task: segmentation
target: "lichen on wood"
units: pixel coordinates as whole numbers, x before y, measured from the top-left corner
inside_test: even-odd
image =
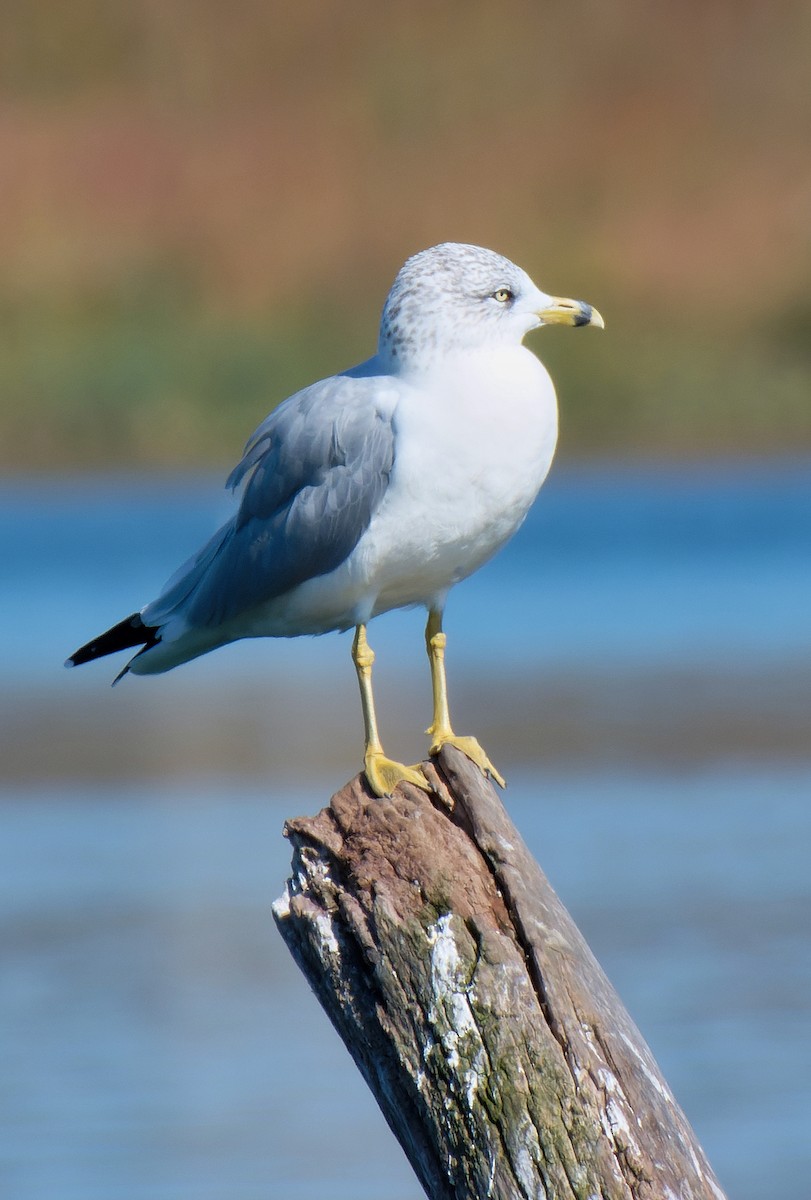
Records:
[[[293,848],[293,873],[273,912],[282,935],[352,1054],[431,1200],[531,1200],[724,1200],[720,1187],[648,1049],[573,923],[511,823],[494,789],[458,751],[444,747],[436,766],[425,767],[434,788],[431,795],[404,784],[391,799],[371,796],[360,776],[342,789],[316,817],[291,820],[285,828]]]

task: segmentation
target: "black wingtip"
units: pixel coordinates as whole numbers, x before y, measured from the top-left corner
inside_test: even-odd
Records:
[[[120,672],[115,677],[112,681],[111,687],[115,687],[130,671],[130,662],[127,662]]]
[[[137,646],[143,646],[146,650],[159,640],[157,628],[146,625],[142,620],[139,613],[133,613],[127,618],[78,649],[66,660],[65,667],[75,667],[119,651]],[[122,673],[126,673],[127,667]]]

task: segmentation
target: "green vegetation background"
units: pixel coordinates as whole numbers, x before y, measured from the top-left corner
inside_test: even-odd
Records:
[[[0,59],[0,459],[7,470],[227,465],[268,408],[294,389],[372,353],[380,306],[395,272],[408,253],[446,238],[486,244],[516,259],[549,291],[586,298],[604,312],[606,335],[549,329],[532,340],[559,381],[565,454],[703,455],[808,451],[811,441],[811,12],[808,3],[692,0],[669,6],[636,0],[579,0],[578,4],[303,0],[295,5],[255,0],[170,0],[139,4],[110,0],[11,0],[3,9]]]

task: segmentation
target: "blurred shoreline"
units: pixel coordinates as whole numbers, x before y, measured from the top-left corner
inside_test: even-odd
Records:
[[[344,676],[306,672],[298,679],[224,677],[214,688],[175,681],[169,689],[159,681],[126,681],[112,693],[105,680],[78,688],[67,704],[64,688],[53,694],[21,683],[0,701],[0,756],[4,786],[43,782],[226,776],[239,779],[291,780],[316,773],[333,776],[336,787],[360,767],[360,712],[349,662]],[[811,763],[811,690],[806,663],[789,662],[758,668],[603,669],[594,673],[547,673],[542,680],[519,673],[457,674],[453,693],[455,722],[460,731],[475,732],[504,773],[535,767],[569,771],[660,767],[664,773],[713,764]],[[428,696],[409,675],[380,705],[386,744],[421,758],[427,749],[419,734],[428,717]]]
[[[286,394],[372,354],[382,302],[404,258],[445,239],[485,244],[515,260],[551,293],[580,296],[598,306],[608,322],[605,337],[547,331],[530,341],[560,387],[564,447],[579,453],[772,453],[811,446],[811,277],[809,269],[811,23],[805,5],[789,0],[767,5],[519,5],[497,12],[482,0],[441,11],[430,3],[286,6],[242,0],[227,6],[200,0],[190,22],[183,3],[62,5],[40,0],[9,7],[0,52],[0,152],[6,184],[0,193],[0,313],[5,334],[0,361],[0,463],[6,469],[206,466],[234,457],[252,429]]]

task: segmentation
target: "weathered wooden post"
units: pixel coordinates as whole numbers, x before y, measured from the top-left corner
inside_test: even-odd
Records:
[[[359,777],[345,787],[317,817],[292,819],[285,828],[293,847],[293,874],[273,911],[282,935],[358,1065],[431,1200],[525,1200],[725,1200],[712,1170],[643,1040],[568,914],[518,835],[491,784],[457,751],[447,746],[427,772],[435,788],[432,796],[406,785],[391,800],[372,797]]]

